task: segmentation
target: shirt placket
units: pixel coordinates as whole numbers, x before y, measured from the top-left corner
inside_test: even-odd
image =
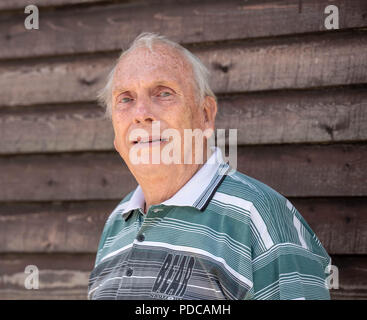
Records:
[[[119,287],[115,298],[119,300],[119,296],[125,296],[125,293],[119,293],[125,288],[123,287],[127,284],[131,282],[131,277],[133,276],[134,270],[134,266],[131,261],[130,259],[133,253],[134,247],[134,242],[126,257],[124,258],[125,262],[124,267],[122,271],[122,277],[120,281]],[[132,218],[136,218],[135,223],[137,224],[136,229],[136,234],[139,234],[139,232],[143,223],[144,219],[142,216],[142,211],[141,213],[140,209],[136,209],[132,214]],[[135,236],[134,241],[138,238],[136,237]]]
[[[144,231],[147,227],[144,225],[145,217],[141,209],[137,209],[133,212],[136,214],[136,219],[137,225],[136,234],[133,245],[125,259],[126,259],[125,270],[123,270],[122,278],[121,279],[118,292],[120,292],[124,287],[126,285],[132,283],[131,277],[133,276],[134,272],[134,266],[130,259],[133,253],[136,248],[135,241],[141,242],[145,241],[145,236]],[[166,213],[170,210],[165,210],[161,208],[151,207],[148,211],[146,215],[150,215],[155,216],[162,213]],[[115,296],[117,300],[119,297],[119,293]]]

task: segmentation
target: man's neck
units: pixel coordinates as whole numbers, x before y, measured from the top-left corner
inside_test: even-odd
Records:
[[[150,206],[154,205],[159,204],[169,199],[173,196],[197,173],[204,164],[191,165],[185,165],[178,168],[173,165],[166,169],[164,175],[144,176],[135,175],[138,182],[141,187],[144,194],[145,202],[144,212],[146,213],[149,209]]]

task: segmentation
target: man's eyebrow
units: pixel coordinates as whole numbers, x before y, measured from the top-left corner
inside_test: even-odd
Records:
[[[119,94],[124,93],[130,91],[128,88],[119,87],[115,87],[112,91],[113,94]]]
[[[170,81],[162,80],[163,81],[158,81],[153,83],[152,87],[155,86],[175,86],[174,81]]]
[[[175,83],[175,80],[157,80],[159,81],[155,81],[150,84],[149,87],[153,88],[159,86],[164,86],[168,87],[177,88],[178,86],[179,85]],[[115,87],[112,92],[114,94],[118,94],[125,93],[130,91],[132,90],[126,87]]]

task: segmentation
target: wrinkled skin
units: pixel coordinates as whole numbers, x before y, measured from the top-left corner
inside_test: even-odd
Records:
[[[130,52],[121,59],[116,67],[112,88],[112,121],[115,135],[114,144],[115,148],[119,153],[142,188],[146,201],[146,209],[151,205],[160,203],[170,198],[192,177],[203,164],[184,164],[183,161],[185,152],[192,147],[194,160],[195,154],[193,145],[183,145],[184,129],[214,129],[214,124],[217,106],[214,98],[208,97],[199,105],[191,66],[178,51],[164,44],[154,44],[152,53],[148,48],[142,47],[137,48]],[[153,121],[159,121],[161,134],[164,129],[175,129],[181,134],[181,149],[182,160],[180,164],[150,164],[133,164],[129,156],[130,149],[135,145],[134,141],[130,141],[130,133],[135,129],[145,129],[151,136]],[[150,154],[153,148],[162,148],[167,142],[158,141],[154,143],[138,144],[143,148],[149,148]],[[206,152],[202,152],[203,162],[206,162]]]

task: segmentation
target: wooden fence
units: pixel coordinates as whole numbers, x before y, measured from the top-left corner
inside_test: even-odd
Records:
[[[142,31],[158,32],[181,43],[201,58],[211,71],[211,85],[219,99],[218,128],[238,128],[238,169],[243,172],[266,183],[291,200],[317,234],[339,269],[340,289],[331,291],[333,299],[367,299],[367,6],[366,0],[264,0],[176,1],[32,0],[39,9],[39,30],[26,30],[24,26],[26,0],[1,0],[0,5],[0,299],[86,299],[88,277],[94,262],[97,246],[105,220],[116,205],[136,183],[118,154],[114,151],[112,124],[103,119],[103,110],[95,102],[96,93],[101,87],[121,48],[125,47]],[[24,286],[26,265],[36,265],[41,273],[39,290],[27,290]],[[331,3],[339,8],[339,30],[326,30],[324,8]]]

